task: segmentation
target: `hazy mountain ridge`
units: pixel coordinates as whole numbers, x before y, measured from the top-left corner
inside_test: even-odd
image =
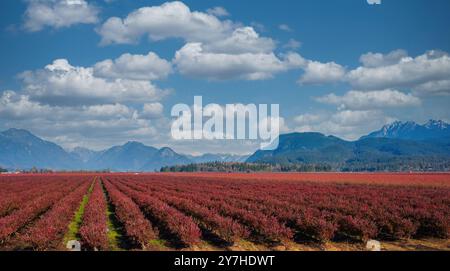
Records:
[[[33,167],[60,170],[96,170],[109,169],[113,171],[155,171],[165,166],[182,165],[196,163],[221,162],[225,163],[236,162],[258,162],[284,164],[326,164],[335,165],[337,169],[352,168],[363,165],[375,165],[405,164],[450,163],[450,138],[449,125],[442,121],[430,121],[422,126],[413,122],[395,122],[356,141],[347,141],[334,136],[328,136],[318,133],[293,133],[280,136],[280,146],[274,151],[258,151],[249,157],[245,156],[222,154],[206,154],[199,156],[181,155],[167,147],[159,149],[136,142],[129,142],[120,146],[115,146],[103,151],[94,151],[84,148],[76,148],[69,152],[56,144],[42,139],[25,130],[17,129],[10,129],[0,133],[0,167],[11,169],[28,169]]]
[[[95,159],[103,153],[105,151],[95,151],[85,148],[79,147],[77,147],[68,153],[71,155],[76,159],[81,160],[83,163],[87,163]]]
[[[0,133],[0,166],[7,168],[30,168],[34,166],[44,168],[58,168],[75,169],[80,166],[79,161],[71,156],[61,147],[54,143],[40,139],[26,130],[18,129],[10,129]]]

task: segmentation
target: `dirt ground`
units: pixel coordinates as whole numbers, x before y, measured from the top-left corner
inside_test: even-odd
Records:
[[[233,247],[222,248],[214,247],[207,243],[201,244],[186,250],[195,251],[365,251],[365,243],[331,242],[322,244],[316,243],[307,243],[303,244],[293,243],[288,243],[273,247],[269,247],[245,241],[239,241]],[[382,251],[450,251],[450,240],[435,239],[415,240],[409,240],[389,241],[381,242]]]

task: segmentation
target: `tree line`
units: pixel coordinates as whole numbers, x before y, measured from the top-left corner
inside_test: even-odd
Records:
[[[333,170],[333,167],[331,165],[321,164],[288,164],[284,165],[280,164],[258,163],[249,163],[227,162],[207,162],[209,163],[204,163],[183,165],[179,165],[162,167],[160,171],[163,172],[328,172]]]
[[[244,172],[445,172],[450,171],[450,160],[444,160],[414,159],[408,160],[396,159],[389,161],[348,161],[345,163],[250,163],[228,162],[213,162],[194,164],[167,166],[161,168],[160,172],[235,172],[239,173]]]

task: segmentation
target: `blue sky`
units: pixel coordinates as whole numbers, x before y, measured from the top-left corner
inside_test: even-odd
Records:
[[[157,146],[171,146],[177,151],[189,153],[216,152],[246,153],[254,150],[254,145],[241,142],[223,148],[223,142],[186,143],[168,140],[171,107],[178,102],[192,104],[194,95],[202,95],[205,103],[279,103],[284,123],[283,131],[317,131],[353,140],[393,120],[413,120],[421,123],[431,118],[450,121],[450,62],[448,54],[450,50],[450,2],[446,0],[384,0],[379,4],[369,5],[366,0],[238,1],[195,0],[179,2],[109,0],[86,1],[82,0],[6,0],[0,2],[0,128],[24,128],[69,148],[80,146],[98,149],[134,140]]]

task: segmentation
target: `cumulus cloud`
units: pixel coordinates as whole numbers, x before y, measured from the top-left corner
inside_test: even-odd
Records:
[[[0,104],[2,105],[0,109],[0,115],[2,118],[15,119],[21,119],[44,118],[48,120],[72,120],[105,119],[113,117],[116,118],[133,118],[137,112],[126,106],[118,103],[114,104],[90,105],[89,106],[83,105],[73,107],[59,106],[53,106],[34,101],[27,95],[17,93],[9,90],[2,93],[0,97]]]
[[[346,72],[346,69],[342,66],[333,62],[323,63],[316,61],[307,61],[306,65],[303,66],[304,74],[300,78],[298,82],[301,84],[318,84],[331,83],[338,82],[344,80]]]
[[[9,91],[4,91],[0,97],[0,116],[4,119],[8,119],[12,120],[23,119],[29,118],[30,116],[34,116],[43,114],[48,116],[51,110],[50,106],[46,105],[41,105],[38,103],[31,101],[29,97],[25,95],[18,95],[15,91],[7,90]]]
[[[331,117],[331,122],[348,127],[360,126],[362,124],[373,121],[377,121],[383,118],[383,114],[381,111],[369,110],[344,110],[338,112]]]
[[[430,81],[413,87],[413,90],[415,94],[420,95],[432,95],[445,96],[449,96],[450,94],[450,79],[448,80],[444,80]]]
[[[407,107],[420,107],[415,117],[432,114],[439,119],[448,114],[448,110],[443,109],[441,104],[446,104],[444,99],[441,103],[436,100],[441,98],[435,96],[450,95],[450,58],[447,52],[436,50],[429,51],[421,55],[414,57],[409,56],[405,50],[396,50],[386,54],[376,53],[367,53],[360,57],[361,66],[349,71],[342,66],[333,62],[323,63],[307,60],[300,67],[305,71],[299,80],[299,84],[347,83],[359,90],[350,91],[341,96],[332,93],[315,99],[319,102],[336,106],[337,112],[324,112],[317,114],[306,114],[298,116],[294,119],[297,131],[317,131],[342,137],[348,139],[355,139],[397,119],[396,117],[411,119],[411,111],[401,110]],[[430,108],[431,100],[434,107]]]
[[[125,54],[114,60],[108,59],[100,62],[94,65],[93,70],[95,76],[107,78],[116,78],[138,80],[154,80],[166,78],[172,71],[171,63],[166,60],[161,58],[153,52],[150,52],[146,55],[137,55]]]
[[[340,76],[338,64],[312,62],[308,63],[300,55],[295,59],[301,59],[302,65],[293,62],[292,53],[275,55],[277,44],[272,38],[262,37],[252,26],[246,26],[227,20],[222,20],[218,18],[220,14],[224,14],[223,10],[219,8],[212,9],[207,12],[192,11],[183,2],[175,2],[168,2],[158,6],[143,7],[129,14],[124,18],[111,17],[97,30],[102,38],[101,44],[105,45],[113,43],[131,43],[138,42],[142,36],[147,36],[154,41],[171,38],[178,38],[183,40],[187,43],[176,52],[172,62],[179,72],[184,75],[216,80],[238,79],[251,80],[259,80],[272,78],[274,74],[291,69],[299,69],[305,67],[308,71],[302,80],[306,83],[320,81],[328,82]],[[97,75],[114,74],[128,74],[109,68],[114,65],[111,60],[98,64]],[[300,42],[291,39],[284,48],[295,49],[300,48]],[[327,74],[319,74],[323,69],[329,69]],[[281,28],[287,29],[287,25]],[[99,72],[104,68],[105,72]]]
[[[147,103],[143,105],[142,113],[141,111],[140,116],[140,117],[150,119],[162,117],[164,108],[162,104],[160,103]]]
[[[204,43],[188,43],[176,52],[173,62],[179,72],[184,75],[215,80],[241,79],[248,80],[261,80],[271,78],[277,73],[301,67],[306,61],[299,55],[295,53],[289,53],[278,56],[273,52],[276,46],[275,42],[271,39],[262,37],[251,27],[242,27],[234,30],[232,34],[226,38],[221,40]]]
[[[207,9],[207,13],[218,17],[225,17],[230,16],[229,12],[223,7],[218,6],[213,8]]]
[[[204,50],[208,52],[217,53],[237,54],[244,53],[265,53],[272,52],[276,47],[275,43],[272,39],[268,38],[260,37],[258,33],[251,27],[242,27],[234,30],[232,34],[224,39],[220,40],[214,41],[204,44]]]
[[[450,57],[447,52],[436,50],[432,50],[415,57],[408,56],[405,50],[396,50],[387,54],[375,53],[370,52],[360,57],[361,66],[349,71],[344,67],[334,62],[323,63],[315,61],[308,60],[302,68],[304,73],[299,80],[299,84],[312,84],[335,83],[339,82],[348,83],[355,89],[367,91],[371,90],[390,89],[399,89],[405,91],[412,91],[416,95],[422,96],[443,95],[450,95],[449,81],[450,75]]]
[[[336,105],[341,110],[347,109],[354,110],[362,110],[382,108],[394,108],[412,106],[417,106],[421,104],[421,100],[411,94],[406,94],[396,90],[385,89],[387,90],[375,91],[369,91],[365,92],[359,91],[350,91],[342,96],[338,96],[332,93],[322,97],[317,98],[316,100],[322,103]]]
[[[294,123],[297,125],[295,130],[303,132],[317,131],[325,134],[338,136],[350,140],[354,140],[378,128],[397,119],[390,114],[396,114],[400,108],[422,106],[422,100],[411,94],[392,89],[384,89],[386,90],[368,91],[349,91],[340,97],[333,93],[320,97],[314,99],[318,102],[336,106],[336,111],[325,111],[315,114],[306,114],[300,115],[294,118]]]
[[[304,114],[294,117],[294,121],[299,124],[308,124],[320,122],[324,120],[325,118],[325,116],[324,115],[316,114]]]
[[[360,61],[363,65],[364,67],[373,68],[392,65],[399,63],[403,58],[408,57],[407,51],[400,49],[391,52],[387,54],[375,53],[370,52],[366,54],[364,54],[360,57]]]
[[[98,17],[99,9],[93,5],[84,0],[26,0],[27,6],[24,17],[25,17],[24,26],[25,29],[32,32],[40,31],[46,27],[58,28],[69,27],[76,24],[90,24],[98,22]]]
[[[131,13],[124,19],[114,17],[107,20],[98,30],[102,38],[102,44],[121,43],[133,43],[138,41],[143,35],[147,35],[150,39],[154,41],[171,38],[180,38],[189,43],[202,43],[203,50],[214,53],[225,53],[230,54],[271,52],[275,49],[276,45],[272,39],[260,36],[253,27],[245,26],[226,20],[222,21],[216,15],[225,11],[220,8],[215,8],[206,13],[195,11],[191,11],[188,6],[181,2],[168,2],[159,6],[143,7]]]
[[[116,103],[110,104],[69,106],[44,104],[33,100],[27,95],[11,91],[4,91],[0,96],[0,126],[23,128],[33,131],[66,147],[75,147],[81,145],[97,149],[106,147],[132,140],[140,140],[153,144],[159,140],[167,126],[167,120],[162,117],[148,119],[149,110],[153,111],[152,114],[157,114],[162,105],[155,103],[144,106],[141,112],[127,105]]]
[[[299,55],[292,53],[283,56],[283,59],[278,58],[274,53],[252,53],[232,54],[214,53],[206,52],[201,43],[188,43],[176,53],[174,63],[181,74],[193,77],[198,77],[216,80],[236,79],[257,80],[270,78],[276,73],[290,69],[299,66],[303,60]]]
[[[116,17],[109,18],[98,30],[102,38],[101,44],[105,45],[113,43],[118,43],[120,44],[137,42],[143,35],[147,35],[151,40],[160,40],[168,38],[181,38],[187,41],[204,42],[214,40],[218,40],[224,37],[234,29],[233,23],[229,21],[221,21],[215,16],[207,13],[192,11],[184,3],[176,1],[177,2],[168,2],[159,6],[145,7],[139,9],[131,13],[123,19]]]
[[[362,57],[363,66],[349,72],[347,76],[348,82],[354,87],[358,89],[366,89],[371,90],[375,89],[396,88],[412,88],[417,87],[425,92],[424,94],[435,92],[434,86],[440,87],[443,84],[437,84],[436,81],[448,80],[450,77],[450,56],[445,52],[433,50],[425,53],[414,58],[407,56],[401,51],[396,51],[385,56],[380,54],[369,54]],[[424,85],[428,86],[421,88],[417,86]]]
[[[167,94],[167,91],[161,90],[155,86],[149,81],[123,79],[119,78],[107,79],[94,76],[94,69],[91,67],[77,67],[73,66],[65,59],[58,59],[44,68],[36,71],[27,71],[21,74],[20,77],[24,84],[24,89],[33,99],[50,104],[63,104],[61,103],[77,104],[123,102],[127,102],[138,101],[142,102],[159,100]]]
[[[367,134],[382,126],[387,123],[391,122],[395,119],[387,116],[380,110],[344,110],[336,112],[324,112],[316,114],[306,114],[295,117],[294,121],[296,125],[294,130],[300,132],[320,132],[329,135],[334,135],[349,140],[356,140],[362,135]]]

